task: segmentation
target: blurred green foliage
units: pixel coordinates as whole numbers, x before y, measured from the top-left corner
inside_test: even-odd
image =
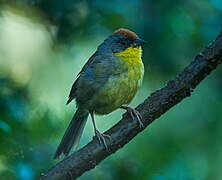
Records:
[[[93,0],[76,1],[46,0],[0,0],[0,123],[0,179],[16,179],[27,180],[34,179],[57,162],[51,159],[58,144],[75,110],[75,105],[65,106],[69,91],[77,73],[102,41],[116,29],[123,27],[131,29],[148,42],[143,49],[143,56],[146,72],[142,88],[132,103],[133,107],[142,101],[153,91],[163,86],[167,81],[178,73],[209,43],[219,34],[222,26],[222,4],[220,0],[186,1],[179,0],[175,1],[164,0],[158,1],[145,0],[111,1]],[[208,77],[197,88],[190,98],[185,100],[156,121],[122,149],[104,161],[93,170],[84,174],[80,179],[153,179],[157,180],[172,179],[222,179],[222,153],[222,95],[221,66],[215,72]],[[122,111],[118,110],[110,115],[96,118],[99,129],[104,131],[116,123],[121,117]],[[79,147],[90,141],[93,135],[92,123],[88,121]]]

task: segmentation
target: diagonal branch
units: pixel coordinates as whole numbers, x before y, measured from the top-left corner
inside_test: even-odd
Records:
[[[163,114],[175,105],[182,101],[184,98],[189,97],[197,85],[219,65],[222,61],[222,30],[220,35],[209,45],[200,53],[196,57],[194,61],[188,66],[178,75],[173,79],[168,82],[164,87],[151,94],[147,99],[136,108],[140,113],[143,117],[143,122],[145,127],[146,127]],[[114,153],[121,148],[131,140],[139,133],[141,132],[136,122],[132,122],[131,118],[126,114],[124,114],[123,119],[107,131],[106,134],[109,134],[112,138],[112,140],[107,142],[109,148],[107,152],[102,146],[101,146],[96,138],[95,138],[84,147],[60,162],[50,169],[44,174],[41,175],[40,179],[74,179],[82,175],[83,173],[92,169],[108,156]]]

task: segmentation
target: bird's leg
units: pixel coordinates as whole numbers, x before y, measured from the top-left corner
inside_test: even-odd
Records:
[[[133,120],[136,120],[138,122],[139,126],[141,129],[145,127],[144,126],[141,120],[142,120],[142,116],[140,114],[137,110],[132,108],[128,106],[121,106],[120,108],[125,110],[129,113]]]
[[[109,139],[110,140],[111,140],[111,136],[101,133],[97,130],[95,122],[93,113],[91,112],[90,111],[91,118],[93,123],[95,134],[98,139],[101,145],[102,143],[104,145],[107,150],[108,148],[108,146],[107,146],[105,138]]]

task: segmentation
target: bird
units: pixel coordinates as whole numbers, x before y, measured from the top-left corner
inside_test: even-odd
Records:
[[[98,130],[96,126],[94,115],[106,115],[117,109],[124,109],[129,113],[133,120],[137,121],[140,128],[143,128],[142,117],[138,111],[130,107],[129,105],[132,100],[141,86],[144,73],[144,66],[142,60],[142,45],[147,42],[138,37],[134,32],[124,28],[120,28],[105,39],[98,47],[95,53],[91,56],[78,74],[77,78],[73,84],[66,104],[69,104],[72,100],[76,100],[77,109],[54,155],[54,159],[58,159],[63,154],[67,157],[72,149],[76,150],[89,114],[91,116],[92,122],[94,128],[95,134],[99,141],[104,147],[104,149],[108,149],[107,140],[112,139],[109,135],[101,133]]]

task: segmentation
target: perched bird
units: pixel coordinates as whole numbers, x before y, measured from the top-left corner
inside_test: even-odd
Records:
[[[105,39],[103,43],[99,45],[96,52],[92,55],[79,73],[76,80],[72,86],[67,103],[68,105],[74,98],[78,108],[61,141],[55,153],[54,158],[58,158],[62,153],[67,156],[69,153],[72,147],[76,150],[88,116],[90,114],[93,123],[95,134],[102,145],[103,144],[107,149],[106,138],[110,139],[110,136],[101,133],[97,130],[94,118],[94,114],[101,115],[106,115],[119,108],[125,109],[130,113],[131,117],[139,123],[140,128],[142,128],[141,115],[134,109],[129,107],[128,104],[132,101],[142,82],[144,71],[144,66],[141,58],[142,54],[141,45],[145,44],[145,41],[141,39],[133,32],[126,29],[122,28],[117,30],[111,35]]]

